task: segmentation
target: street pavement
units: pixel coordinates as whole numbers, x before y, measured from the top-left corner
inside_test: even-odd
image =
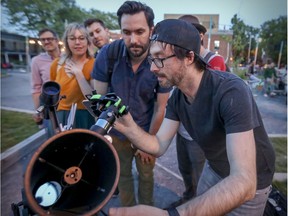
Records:
[[[155,206],[162,208],[167,207],[170,203],[179,199],[184,189],[183,181],[178,169],[175,143],[172,143],[168,150],[164,155],[157,159],[156,165],[154,170],[155,176],[154,196]],[[7,75],[1,77],[1,108],[12,109],[16,109],[28,113],[34,110],[33,103],[30,91],[30,73],[24,72],[26,73],[11,70]],[[21,189],[23,188],[23,176],[26,164],[29,162],[33,152],[30,153],[25,155],[7,169],[2,172],[1,169],[1,215],[6,216],[14,215],[13,214],[9,205],[22,201]],[[264,97],[263,94],[254,90],[255,98],[262,116],[264,124],[269,135],[271,136],[275,135],[276,136],[282,135],[286,136],[287,132],[287,101],[286,96]],[[118,198],[111,198],[108,204],[103,208],[103,212],[107,212],[107,209],[111,206],[120,206]],[[134,182],[137,183],[137,177]]]

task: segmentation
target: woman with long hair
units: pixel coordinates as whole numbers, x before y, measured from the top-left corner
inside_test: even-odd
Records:
[[[94,89],[93,80],[90,75],[94,64],[94,59],[89,50],[91,43],[89,35],[84,25],[77,23],[71,23],[66,28],[63,38],[65,48],[65,52],[61,57],[54,60],[50,69],[50,80],[58,83],[61,88],[60,95],[65,96],[59,103],[57,109],[57,116],[59,121],[63,126],[67,124],[68,117],[73,103],[77,103],[77,106],[73,128],[82,128],[89,129],[95,122],[94,118],[86,109],[82,102],[82,101],[86,99],[85,95],[91,94]]]

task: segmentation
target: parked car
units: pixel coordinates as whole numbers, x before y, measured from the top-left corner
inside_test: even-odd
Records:
[[[13,67],[14,66],[10,63],[1,63],[1,68],[4,69],[12,69]]]

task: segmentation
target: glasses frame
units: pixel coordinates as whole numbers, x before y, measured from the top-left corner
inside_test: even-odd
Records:
[[[152,58],[151,56],[147,56],[149,57],[147,58],[150,65],[152,64],[152,62],[157,66],[155,67],[162,68],[164,67],[164,63],[163,62],[168,59],[174,57],[176,57],[176,55],[174,54],[171,55],[164,58]]]
[[[89,40],[84,36],[77,37],[73,36],[69,36],[68,35],[67,40],[73,42],[71,43],[76,43],[76,42],[78,39],[79,43],[84,43],[84,42]]]
[[[49,37],[47,38],[41,38],[37,39],[42,43],[45,43],[45,41],[50,42],[54,41],[55,40],[57,39],[54,37]]]

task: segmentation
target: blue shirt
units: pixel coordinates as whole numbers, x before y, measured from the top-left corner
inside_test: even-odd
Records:
[[[110,92],[113,92],[122,99],[124,105],[129,106],[129,111],[138,125],[146,131],[148,132],[154,110],[154,103],[156,99],[156,93],[165,93],[169,92],[173,88],[162,88],[159,84],[156,76],[150,70],[150,65],[148,62],[147,58],[142,62],[138,69],[136,73],[134,73],[132,67],[131,62],[127,53],[126,46],[120,56],[122,56],[115,62],[111,79],[111,86]],[[102,48],[97,56],[92,73],[92,77],[97,80],[103,82],[110,82],[108,71],[108,49],[110,45],[107,45]],[[121,45],[125,46],[124,44]]]

